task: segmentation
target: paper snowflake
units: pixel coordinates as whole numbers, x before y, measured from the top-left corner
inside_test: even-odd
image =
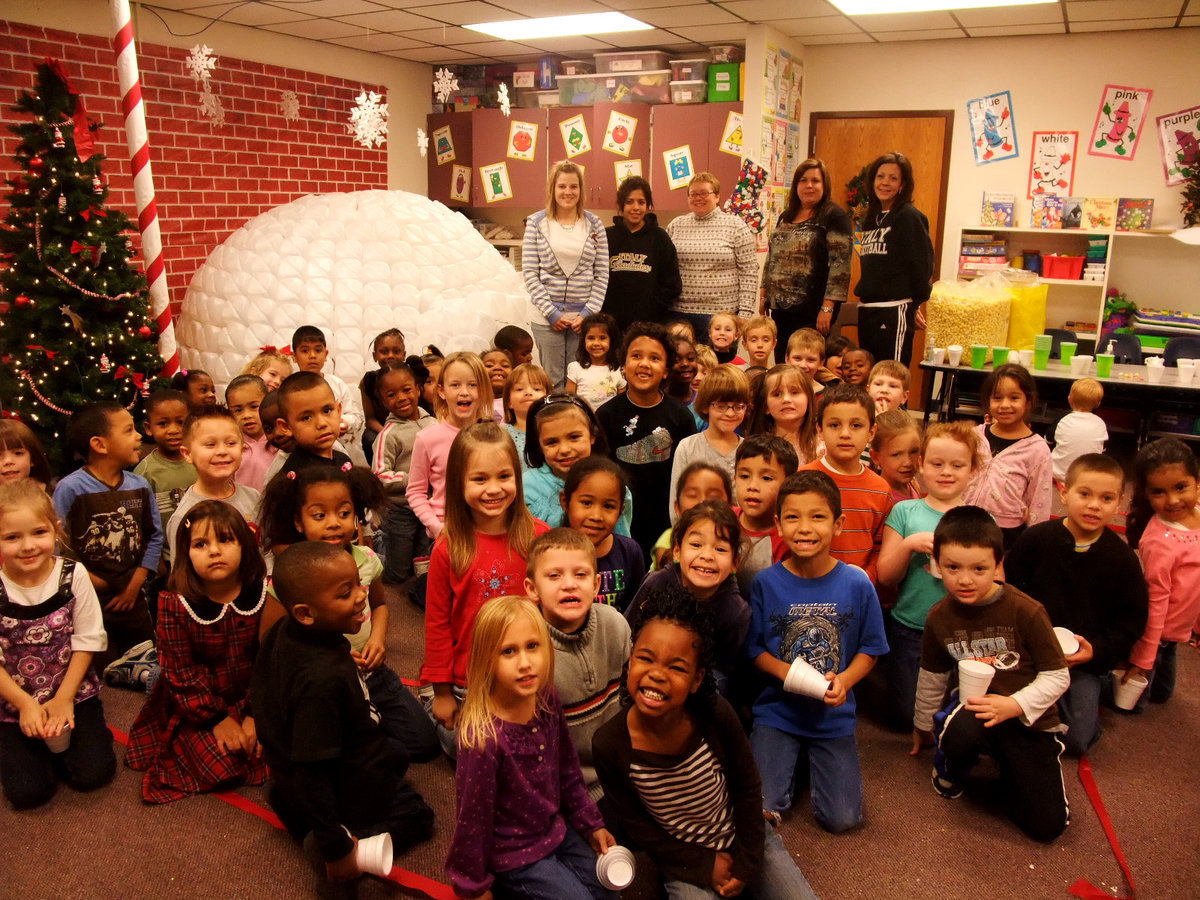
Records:
[[[212,49],[206,45],[197,44],[190,49],[190,53],[185,62],[185,66],[196,82],[207,86],[211,71],[215,69],[218,57],[212,56]]]
[[[433,83],[433,91],[439,103],[446,103],[454,92],[459,90],[459,84],[456,77],[449,69],[444,68],[440,68],[435,72],[436,77]]]
[[[220,126],[225,125],[225,113],[220,98],[215,94],[208,90],[206,85],[205,89],[200,96],[200,109],[202,114],[210,119],[213,124]]]
[[[501,111],[506,117],[511,115],[511,100],[508,91],[508,87],[506,83],[501,83],[498,89],[498,98]]]
[[[350,119],[351,127],[350,132],[358,143],[368,148],[381,145],[385,142],[387,131],[388,107],[386,103],[379,103],[384,97],[372,91],[360,93],[356,99],[356,106],[351,110]]]
[[[428,136],[424,130],[420,128],[417,128],[417,146],[420,154],[423,158],[427,156],[427,152],[429,141]]]
[[[282,91],[281,98],[281,114],[286,122],[292,122],[299,120],[299,101],[295,92],[290,90]]]

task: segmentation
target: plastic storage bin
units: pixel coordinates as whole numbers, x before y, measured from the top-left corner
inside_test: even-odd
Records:
[[[709,49],[712,62],[717,63],[738,63],[743,61],[744,57],[744,52],[741,46],[730,44],[713,45]]]
[[[638,102],[654,104],[671,103],[669,69],[620,74],[605,74],[570,76],[559,76],[559,104],[566,106],[581,106],[592,105],[598,102]]]
[[[596,73],[617,73],[640,72],[668,69],[669,57],[666,52],[654,50],[636,50],[599,53],[595,54]]]
[[[567,75],[575,75],[594,74],[596,70],[595,63],[590,60],[573,59],[569,60],[564,60],[561,64],[562,74]]]
[[[709,102],[735,101],[739,99],[740,88],[739,63],[714,63],[708,67],[707,75],[708,79],[708,98]]]
[[[523,90],[518,93],[517,107],[525,109],[542,108],[560,105],[560,94],[559,89],[545,91]]]
[[[691,81],[695,80],[706,81],[709,59],[679,59],[671,61],[672,81]]]
[[[680,105],[702,103],[707,102],[707,82],[703,80],[670,81],[671,103]]]
[[[1042,257],[1043,269],[1043,276],[1047,278],[1065,280],[1080,280],[1083,269],[1084,261],[1084,256],[1066,256],[1046,255]]]

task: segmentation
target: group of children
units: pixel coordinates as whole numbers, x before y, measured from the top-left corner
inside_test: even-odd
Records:
[[[410,355],[395,328],[372,342],[377,364],[355,392],[323,371],[328,353],[319,328],[298,328],[291,356],[266,347],[217,401],[211,377],[193,370],[145,403],[143,429],[156,446],[145,457],[132,413],[116,404],[93,404],[72,416],[68,442],[84,465],[56,482],[35,436],[16,420],[0,420],[0,784],[15,808],[44,804],[60,779],[83,791],[108,783],[116,769],[100,697],[100,681],[150,692],[131,733],[125,764],[144,773],[142,797],[154,803],[268,778],[270,803],[297,839],[312,833],[330,879],[354,878],[356,839],[387,830],[399,848],[428,838],[434,815],[402,777],[408,765],[445,755],[456,761],[457,813],[446,870],[460,896],[607,897],[594,862],[619,842],[647,852],[671,896],[814,896],[775,831],[807,770],[815,820],[835,834],[864,821],[854,688],[882,690],[915,755],[934,743],[933,789],[957,798],[981,752],[998,760],[1012,819],[1036,840],[1054,840],[1069,821],[1058,755],[1094,745],[1113,669],[1152,680],[1142,703],[1172,696],[1178,643],[1189,638],[1200,607],[1200,520],[1197,458],[1177,439],[1156,440],[1138,454],[1127,544],[1109,528],[1121,505],[1126,473],[1110,456],[1088,452],[1066,463],[1058,486],[1066,517],[1050,519],[1054,482],[1050,445],[1029,427],[1035,384],[1022,366],[998,366],[983,387],[987,420],[920,425],[907,412],[908,370],[803,329],[779,346],[772,320],[715,316],[705,345],[683,326],[636,321],[622,335],[607,314],[588,316],[564,394],[552,394],[528,333],[509,325],[484,353]],[[426,612],[419,698],[386,663],[388,609],[404,585]],[[962,659],[984,660],[997,670],[986,696],[959,697],[953,678]],[[790,675],[803,662],[827,683],[816,697],[795,692]],[[1051,626],[1069,627],[1080,647],[1065,658]],[[70,731],[65,752],[48,745]]]

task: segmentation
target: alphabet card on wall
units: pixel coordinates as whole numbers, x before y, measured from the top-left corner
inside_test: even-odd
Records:
[[[466,203],[470,203],[471,168],[454,164],[452,168],[451,178],[450,199]]]
[[[1105,87],[1088,148],[1088,154],[1129,160],[1133,160],[1153,90],[1111,85]]]
[[[614,171],[617,189],[621,184],[626,178],[634,176],[642,176],[642,160],[639,158],[626,160],[618,160],[614,162]]]
[[[437,165],[442,165],[456,159],[455,150],[450,126],[443,126],[435,129],[432,133]]]
[[[559,126],[566,154],[570,158],[591,151],[591,146],[587,126],[583,115],[579,114],[561,122]]]
[[[1033,138],[1029,182],[1027,197],[1046,194],[1068,197],[1072,192],[1078,136],[1078,131],[1034,131]]]
[[[1200,166],[1200,105],[1158,117],[1156,121],[1167,186],[1179,185],[1188,179],[1187,170]]]
[[[689,144],[662,153],[663,161],[668,177],[668,188],[672,190],[687,186],[695,172]]]
[[[538,124],[513,119],[510,123],[510,131],[506,155],[510,158],[521,160],[531,161],[535,158],[538,129]]]
[[[633,138],[638,124],[638,118],[611,110],[602,145],[602,149],[627,157],[630,155]]]
[[[973,151],[977,165],[1015,158],[1019,155],[1015,131],[1015,123],[1012,111],[1010,92],[1005,91],[972,100],[967,102],[968,118],[971,126]]]
[[[481,167],[479,171],[484,189],[485,199],[488,203],[512,198],[513,194],[506,162],[502,162]]]

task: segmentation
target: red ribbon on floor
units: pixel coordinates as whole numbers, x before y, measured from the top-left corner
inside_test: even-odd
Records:
[[[452,888],[445,884],[416,873],[394,866],[390,872],[384,877],[404,887],[421,892],[434,900],[455,900],[456,895]],[[238,809],[256,816],[280,831],[285,827],[273,812],[234,791],[212,792],[212,795]],[[129,735],[110,725],[109,729],[115,740],[123,746],[127,745]]]
[[[1136,890],[1130,869],[1121,848],[1111,821],[1094,778],[1090,764],[1085,756],[1080,757],[1078,773],[1086,793],[1098,817],[1112,849],[1130,888],[1129,898],[1115,898],[1109,892],[1099,889],[1083,878],[1076,881],[1069,889],[1069,893],[1083,900],[1134,900]]]

